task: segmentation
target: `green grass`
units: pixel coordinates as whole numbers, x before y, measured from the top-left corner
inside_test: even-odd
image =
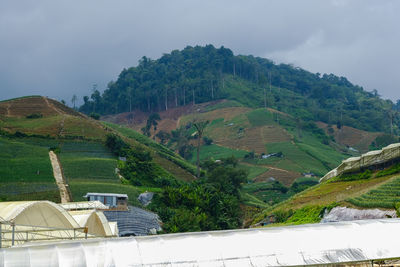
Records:
[[[229,157],[233,156],[237,158],[242,158],[249,152],[242,150],[236,150],[213,144],[211,145],[206,145],[201,147],[200,154],[200,159],[201,161],[213,158],[215,160]],[[194,149],[192,158],[190,160],[192,163],[196,162],[196,149]]]
[[[366,208],[386,208],[390,209],[394,208],[396,203],[400,202],[400,177],[397,177],[392,180],[382,185],[375,189],[373,189],[366,193],[358,197],[348,199],[348,202],[356,206]]]

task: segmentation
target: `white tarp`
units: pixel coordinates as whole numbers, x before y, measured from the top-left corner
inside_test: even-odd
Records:
[[[55,243],[12,248],[0,250],[0,266],[8,267],[19,266],[223,266],[227,267],[232,266],[285,266],[348,263],[394,258],[400,258],[400,242],[396,236],[400,231],[400,219],[382,219],[374,220],[302,225],[296,226],[262,228],[241,230],[206,232],[175,234],[141,237],[105,239],[96,239],[80,241],[66,241]]]
[[[358,171],[362,168],[366,168],[370,166],[381,164],[396,159],[400,157],[400,143],[395,143],[397,144],[392,144],[380,150],[371,151],[362,155],[359,157],[352,157],[342,161],[342,163],[336,168],[327,173],[325,176],[320,179],[320,183],[322,181],[328,180],[345,172],[353,172]]]

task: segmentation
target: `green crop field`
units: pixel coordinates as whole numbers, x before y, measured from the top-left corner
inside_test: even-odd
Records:
[[[26,144],[12,139],[0,138],[0,175],[2,183],[13,182],[50,182],[54,181],[51,164],[49,158],[47,149],[42,147]]]
[[[225,158],[233,156],[237,158],[242,158],[249,152],[242,150],[236,150],[213,144],[211,145],[205,145],[201,147],[200,154],[200,159],[201,161],[213,158],[215,160],[223,158]],[[192,158],[190,160],[192,163],[196,162],[196,155],[197,151],[198,150],[194,149]]]
[[[0,197],[1,201],[28,200],[38,200],[47,199],[58,202],[59,200],[59,193],[53,177],[52,169],[48,154],[48,149],[43,147],[25,143],[15,139],[9,139],[0,137]]]
[[[256,109],[246,114],[249,121],[252,127],[253,126],[254,127],[267,125],[274,124],[273,116],[272,113],[265,109]]]
[[[251,165],[245,164],[239,164],[239,168],[245,170],[248,174],[248,179],[251,180],[265,172],[269,169],[264,167]]]
[[[68,181],[75,179],[100,180],[105,179],[118,181],[115,173],[115,169],[117,166],[117,160],[103,144],[90,142],[77,142],[69,141],[60,145],[60,150],[59,157],[63,170],[65,176]]]
[[[392,180],[360,196],[353,198],[348,199],[347,201],[356,206],[366,208],[386,208],[391,209],[395,207],[395,204],[400,202],[400,177],[397,177]]]
[[[294,144],[290,142],[284,142],[280,143],[276,143],[266,144],[268,153],[275,153],[282,152],[283,156],[282,160],[278,161],[275,166],[281,168],[288,170],[302,173],[311,171],[319,175],[322,175],[329,171],[329,169],[323,165],[320,161],[301,150]]]

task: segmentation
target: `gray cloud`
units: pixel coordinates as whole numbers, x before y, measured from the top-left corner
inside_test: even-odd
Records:
[[[400,54],[396,51],[400,44],[399,27],[400,19],[397,15],[400,5],[399,1],[342,0],[322,1],[318,0],[300,1],[281,0],[271,1],[247,1],[231,0],[209,1],[179,0],[162,1],[129,0],[107,1],[103,0],[71,1],[21,1],[4,2],[0,4],[0,99],[32,94],[39,94],[69,101],[74,93],[80,97],[89,95],[92,85],[96,82],[103,91],[108,82],[117,78],[122,68],[136,65],[139,58],[145,56],[156,58],[175,49],[183,49],[186,45],[207,44],[229,47],[237,54],[249,54],[270,58],[277,62],[291,63],[314,72],[331,73],[344,76],[368,90],[377,89],[385,98],[400,99],[397,86],[400,82],[399,70]]]

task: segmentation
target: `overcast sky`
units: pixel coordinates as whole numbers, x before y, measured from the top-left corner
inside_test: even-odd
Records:
[[[103,91],[110,80],[116,80],[123,67],[136,66],[139,58],[145,56],[155,59],[174,49],[181,49],[188,45],[199,45],[212,44],[217,47],[222,45],[231,49],[236,54],[253,55],[269,58],[278,63],[290,63],[313,72],[330,73],[345,77],[369,91],[376,89],[385,98],[400,99],[400,52],[400,1],[380,0],[373,1],[365,0],[323,0],[306,1],[296,0],[257,1],[213,0],[192,1],[188,0],[111,0],[105,1],[99,0],[65,1],[17,0],[19,1],[0,1],[0,100],[26,95],[39,94],[70,102],[74,93],[81,99],[85,95],[90,95],[93,84],[98,84],[98,90]]]

